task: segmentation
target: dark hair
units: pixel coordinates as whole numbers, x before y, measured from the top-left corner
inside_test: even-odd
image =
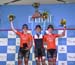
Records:
[[[36,25],[35,29],[38,28],[40,28],[41,30],[41,26],[40,25]]]
[[[50,28],[52,28],[53,31],[54,29],[53,25],[49,24],[51,25],[48,25],[47,30]]]
[[[28,29],[28,25],[27,24],[23,24],[22,27],[23,30],[24,28]]]

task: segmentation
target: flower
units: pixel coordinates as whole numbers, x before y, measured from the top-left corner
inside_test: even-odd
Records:
[[[62,27],[63,26],[66,25],[66,20],[65,19],[61,19],[60,23]]]
[[[15,17],[13,14],[11,14],[8,16],[9,20],[9,21],[13,21]]]
[[[48,11],[47,13],[46,11],[42,13],[42,17],[44,20],[48,18]]]

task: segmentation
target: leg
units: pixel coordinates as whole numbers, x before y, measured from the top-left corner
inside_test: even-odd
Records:
[[[27,50],[24,55],[24,61],[25,65],[28,65],[29,58],[30,52],[31,51]]]
[[[50,58],[48,60],[48,65],[53,65],[53,60],[54,59]]]
[[[35,48],[35,53],[36,65],[40,65],[40,62],[38,50],[39,49]]]
[[[28,58],[24,58],[24,61],[25,65],[28,65]]]
[[[18,58],[18,65],[22,65],[22,61],[23,57],[22,53],[19,49]]]
[[[55,54],[53,57],[53,65],[56,65],[56,58],[57,58]]]
[[[47,55],[48,61],[48,65],[53,65],[53,49],[49,49],[48,51],[47,49]]]
[[[57,50],[55,49],[53,56],[53,65],[56,65],[56,61],[57,55]]]
[[[45,49],[44,48],[40,49],[42,50],[42,55],[41,59],[42,61],[42,65],[46,65],[45,58],[46,60],[45,56],[46,54],[45,53]]]
[[[37,56],[36,59],[36,65],[40,65],[40,60]]]
[[[45,61],[45,57],[44,56],[40,59],[42,60],[42,65],[46,65]]]
[[[53,58],[53,65],[56,65],[56,58]]]
[[[18,59],[18,65],[22,65],[22,60]]]

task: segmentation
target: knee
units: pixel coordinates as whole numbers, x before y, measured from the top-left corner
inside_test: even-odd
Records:
[[[53,58],[53,62],[56,62],[56,58]]]
[[[37,57],[36,56],[36,61],[39,62],[40,62],[40,59]]]
[[[36,65],[40,65],[40,60],[37,56],[36,61]]]
[[[52,62],[53,60],[53,58],[49,58],[48,61],[48,62]]]
[[[28,58],[27,58],[24,60],[26,64],[27,62],[28,64]]]
[[[21,65],[22,64],[22,60],[18,60],[18,65]]]
[[[43,61],[41,62],[45,62],[45,57],[43,56],[41,60]]]

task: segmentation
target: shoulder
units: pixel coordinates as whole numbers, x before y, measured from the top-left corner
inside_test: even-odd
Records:
[[[32,36],[32,34],[28,33],[27,34],[28,36]]]
[[[18,31],[17,30],[16,34],[22,34],[22,32]]]
[[[53,36],[58,37],[59,37],[59,34],[53,34]]]
[[[48,35],[49,34],[45,34],[44,36],[43,34],[43,37],[47,37]]]

